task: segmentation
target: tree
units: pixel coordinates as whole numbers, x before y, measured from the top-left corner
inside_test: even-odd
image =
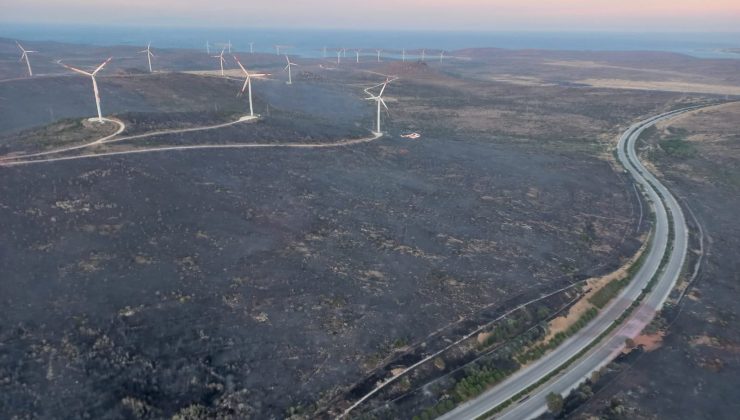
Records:
[[[548,410],[552,413],[558,415],[562,410],[564,405],[564,401],[563,397],[559,394],[553,393],[552,392],[546,396]]]
[[[636,343],[633,339],[629,338],[628,337],[625,341],[626,348],[630,350],[635,348],[636,347]]]

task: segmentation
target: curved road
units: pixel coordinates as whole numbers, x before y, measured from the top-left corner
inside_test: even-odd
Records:
[[[173,134],[178,134],[191,132],[204,131],[223,128],[237,124],[256,120],[259,117],[245,116],[233,121],[209,126],[161,130],[135,135],[121,137],[117,137],[126,129],[125,123],[121,120],[110,118],[103,118],[105,121],[119,125],[119,127],[116,132],[108,136],[86,143],[74,146],[59,148],[31,154],[19,154],[0,157],[0,164],[5,161],[15,161],[26,160],[29,158],[53,155],[86,148],[106,143],[120,142],[122,141],[146,138],[160,135]]]
[[[638,307],[622,325],[596,345],[587,353],[549,381],[500,414],[498,418],[513,420],[527,419],[539,416],[546,411],[546,396],[551,393],[566,395],[589,377],[591,373],[606,365],[622,351],[627,338],[634,338],[653,318],[656,312],[660,310],[680,275],[687,254],[688,231],[681,207],[668,189],[647,170],[638,159],[635,149],[635,143],[643,131],[660,121],[672,118],[697,108],[687,108],[653,117],[631,126],[621,137],[618,148],[619,160],[635,181],[643,187],[645,196],[651,201],[656,218],[652,242],[641,267],[629,285],[599,313],[597,317],[576,335],[563,342],[560,346],[540,359],[525,367],[503,382],[474,399],[443,415],[440,419],[477,419],[555,371],[590,345],[616,321],[634,302],[655,275],[659,276],[656,284]],[[670,231],[675,234],[667,262],[662,270],[658,273],[663,258],[668,247]]]

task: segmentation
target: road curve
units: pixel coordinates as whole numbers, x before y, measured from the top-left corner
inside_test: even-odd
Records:
[[[440,418],[445,420],[458,419],[475,419],[482,416],[557,370],[587,348],[615,322],[639,297],[644,289],[655,275],[659,276],[656,284],[634,312],[622,324],[585,354],[549,381],[496,417],[509,420],[531,419],[546,412],[546,396],[551,393],[566,395],[584,381],[593,372],[606,365],[624,349],[626,339],[635,337],[653,318],[656,312],[660,310],[680,275],[687,253],[688,231],[683,213],[680,206],[669,190],[642,165],[635,150],[635,144],[642,132],[660,121],[666,120],[697,108],[693,107],[658,115],[633,125],[619,138],[618,159],[635,181],[643,187],[643,193],[650,201],[656,216],[652,242],[642,265],[629,285],[587,325],[576,335],[563,342],[560,346],[540,359],[525,367],[506,380],[475,399],[463,404]],[[661,263],[669,245],[672,231],[673,240],[667,261],[661,271]]]
[[[118,137],[126,128],[125,123],[119,119],[107,118],[103,118],[104,121],[110,122],[118,125],[119,127],[115,133],[111,135],[86,143],[74,146],[59,148],[31,154],[22,154],[0,157],[0,163],[7,161],[17,161],[44,156],[55,155],[91,147],[106,143],[111,143],[146,138],[160,135],[175,134],[212,130],[223,128],[245,122],[255,121],[259,117],[245,116],[233,121],[214,125],[188,128],[160,130],[136,135]]]
[[[86,143],[74,146],[65,147],[49,150],[42,152],[27,154],[16,154],[5,156],[0,156],[0,165],[6,161],[11,161],[58,154],[81,149],[91,147],[111,140],[122,133],[125,130],[126,126],[124,122],[120,120],[112,118],[104,118],[102,120],[118,125],[118,129],[112,134],[96,140]]]

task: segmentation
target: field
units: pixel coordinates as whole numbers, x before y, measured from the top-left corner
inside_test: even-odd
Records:
[[[491,58],[487,51],[467,51],[474,59],[442,63],[379,63],[335,69],[319,61],[305,60],[293,86],[285,86],[278,56],[254,56],[254,67],[274,74],[271,80],[254,83],[259,121],[209,131],[162,135],[70,152],[64,155],[134,150],[154,146],[238,143],[335,143],[368,135],[374,120],[374,104],[363,100],[362,89],[384,79],[368,70],[400,76],[386,91],[391,115],[382,117],[388,134],[377,141],[345,147],[306,149],[191,150],[103,157],[0,168],[0,391],[0,404],[8,416],[119,417],[226,416],[276,419],[295,412],[310,417],[340,411],[374,372],[399,368],[404,354],[423,354],[441,332],[452,341],[492,308],[501,312],[522,296],[535,295],[617,269],[640,248],[645,227],[638,224],[639,205],[632,184],[613,164],[610,149],[622,129],[637,118],[695,102],[718,99],[710,95],[598,88],[570,83],[575,74],[543,85],[487,79],[481,75]],[[243,81],[190,73],[142,74],[139,62],[122,60],[99,78],[104,113],[126,123],[125,135],[224,123],[246,114],[245,98],[235,96]],[[24,79],[14,66],[9,42],[0,48],[0,155],[49,151],[51,147],[92,142],[110,127],[74,127],[95,111],[88,78],[62,75],[55,67],[39,59],[39,79]],[[164,51],[159,65],[175,70],[210,71],[215,63],[192,51]],[[502,72],[529,74],[531,63],[503,56]],[[91,63],[108,51],[85,47],[73,60]],[[48,44],[39,49],[69,55],[71,46]],[[423,134],[418,142],[399,138],[412,130]],[[715,77],[717,83],[732,83],[724,68]]]

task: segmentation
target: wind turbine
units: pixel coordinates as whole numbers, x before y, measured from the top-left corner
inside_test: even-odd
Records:
[[[443,49],[440,53],[440,63],[442,63],[444,58],[445,51]]]
[[[356,63],[360,63],[359,56],[360,58],[360,52],[361,50],[357,49],[359,50],[355,50],[356,56]]]
[[[375,135],[382,135],[381,128],[381,104],[388,112],[388,108],[382,96],[386,88],[389,83],[396,79],[387,78],[385,82],[381,84],[365,89],[364,92],[370,96],[366,100],[372,100],[376,101],[377,105],[377,115],[376,128]],[[369,91],[373,89],[380,87],[380,91],[378,95],[374,95]]]
[[[211,56],[214,58],[218,58],[220,63],[221,75],[222,77],[225,76],[224,71],[224,64],[226,60],[225,59],[223,56],[225,51],[223,48],[220,54],[216,56]]]
[[[155,56],[154,55],[151,51],[151,42],[149,42],[147,47],[146,50],[141,51],[138,53],[146,53],[147,55],[148,62],[149,72],[152,73],[152,67],[151,58]]]
[[[27,65],[29,76],[30,77],[34,76],[33,75],[28,54],[33,53],[37,53],[37,51],[35,51],[25,50],[21,45],[21,44],[16,41],[17,47],[21,50],[22,54],[20,60],[18,60],[22,62],[25,59]]]
[[[288,85],[292,85],[292,78],[291,67],[293,66],[297,66],[297,64],[291,62],[288,56],[287,55],[285,56],[287,63],[287,65],[284,70],[287,70],[288,72],[289,79],[287,83]]]
[[[381,62],[381,55],[382,49],[378,49],[376,50],[377,54],[377,61],[380,62]]]
[[[230,40],[229,40],[227,44],[226,44],[228,49],[228,53],[231,54],[232,50],[232,44]]]
[[[405,62],[406,62],[406,50],[404,49],[402,49],[402,61]]]
[[[250,54],[254,54],[254,42],[250,42],[249,44],[250,48]]]
[[[337,64],[341,64],[342,50],[340,49],[338,50],[337,51]]]
[[[57,63],[68,69],[77,73],[85,75],[91,77],[93,86],[94,93],[98,115],[98,122],[103,123],[102,113],[101,112],[100,99],[99,92],[95,76],[101,70],[111,61],[112,57],[110,57],[95,69],[92,73],[78,69],[74,67],[66,65],[59,60]]]
[[[242,64],[236,56],[233,57],[246,77],[245,82],[241,90],[240,95],[244,93],[245,90],[248,90],[248,95],[250,112],[250,116],[254,117],[252,94],[251,80],[254,76],[254,78],[258,78],[267,76],[269,74],[257,74],[249,73]]]
[[[207,54],[210,55],[210,45],[209,41],[206,41],[206,46]]]
[[[327,58],[327,48],[325,45],[323,48],[323,58]]]
[[[276,55],[280,55],[280,50],[281,46],[280,45],[276,45],[274,46],[276,50]]]
[[[426,61],[425,60],[425,49],[422,49],[421,63],[422,62]]]

